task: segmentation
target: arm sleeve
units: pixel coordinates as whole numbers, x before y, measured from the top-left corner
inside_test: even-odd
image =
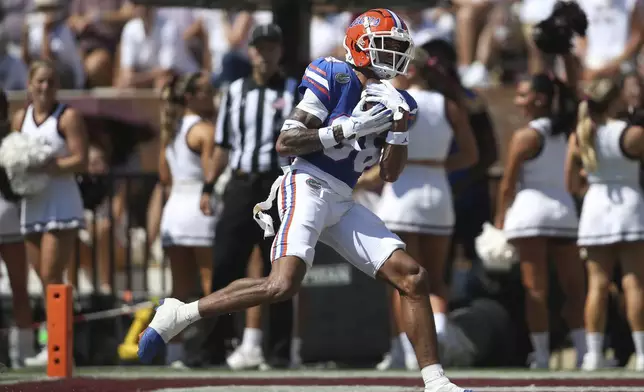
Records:
[[[326,107],[314,92],[310,89],[306,89],[302,98],[296,107],[297,108],[310,114],[314,116],[323,122],[328,118],[329,112]]]

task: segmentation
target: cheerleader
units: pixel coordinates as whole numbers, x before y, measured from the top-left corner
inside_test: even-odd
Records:
[[[595,370],[608,365],[603,354],[603,345],[607,303],[612,274],[617,263],[621,264],[623,276],[622,285],[625,296],[627,317],[631,328],[636,356],[636,370],[644,371],[644,272],[642,257],[644,253],[644,200],[639,182],[640,165],[644,156],[644,128],[611,118],[619,95],[619,87],[610,80],[602,79],[589,84],[586,93],[587,99],[580,104],[576,131],[569,139],[566,166],[566,182],[570,191],[578,194],[585,193],[579,225],[578,245],[585,248],[587,253],[588,292],[585,311],[586,335],[588,351],[583,360],[582,369]],[[581,175],[582,171],[586,173],[587,185]]]
[[[57,94],[59,83],[53,64],[46,61],[38,60],[31,63],[28,76],[28,91],[31,102],[27,107],[15,112],[11,128],[44,141],[54,149],[55,157],[39,167],[32,167],[30,171],[49,174],[50,180],[45,189],[39,194],[23,198],[21,209],[21,231],[25,236],[25,243],[27,259],[34,267],[42,283],[44,290],[50,284],[62,284],[64,270],[71,259],[78,230],[84,225],[84,216],[81,195],[73,174],[86,171],[88,145],[85,125],[79,112],[57,101]],[[35,357],[25,359],[26,366],[43,366],[47,364],[47,348]]]
[[[445,331],[449,289],[445,280],[445,270],[455,218],[453,208],[451,191],[446,172],[469,167],[478,161],[478,151],[466,109],[461,103],[434,90],[429,81],[437,69],[435,62],[422,48],[416,48],[407,76],[396,78],[397,88],[406,89],[418,103],[417,119],[410,129],[411,142],[408,148],[408,161],[397,182],[384,184],[378,214],[388,228],[400,236],[406,244],[407,252],[427,269],[432,290],[431,300],[437,333],[440,340]],[[405,366],[409,369],[417,368],[413,349],[406,335],[401,333],[399,338],[403,349]],[[398,304],[399,298],[394,293],[391,303],[397,326],[401,327],[402,319]],[[395,337],[392,343],[392,362],[396,362],[396,344]],[[459,150],[454,154],[449,154],[454,140]],[[382,363],[380,369],[389,367]]]
[[[164,250],[169,259],[172,276],[172,297],[187,301],[194,297],[211,293],[211,268],[212,258],[211,249],[216,220],[214,216],[205,215],[200,209],[200,201],[204,184],[204,172],[209,166],[214,151],[214,125],[206,119],[207,113],[212,113],[213,93],[208,76],[200,73],[191,73],[175,79],[164,88],[162,94],[165,102],[161,114],[161,137],[163,148],[160,155],[159,173],[161,183],[170,188],[169,197],[163,209],[161,221],[161,239]],[[169,344],[166,354],[166,363],[175,366],[182,366],[184,358],[183,345],[179,340]],[[194,278],[199,273],[201,280],[201,291],[195,291]]]
[[[586,350],[583,327],[584,281],[584,271],[575,242],[578,220],[574,199],[566,190],[562,168],[566,157],[567,131],[574,126],[574,109],[571,115],[562,108],[576,106],[573,90],[544,74],[538,74],[518,84],[515,103],[531,121],[527,125],[514,133],[510,142],[503,175],[499,188],[495,221],[496,228],[503,229],[507,238],[516,248],[519,254],[522,282],[525,289],[525,311],[527,324],[534,351],[530,359],[530,367],[534,369],[544,369],[549,367],[550,352],[548,303],[547,299],[548,287],[549,259],[554,262],[564,295],[563,316],[571,332],[571,337],[577,352],[578,366]]]
[[[20,229],[20,211],[19,206],[20,196],[16,195],[11,189],[7,175],[4,171],[0,171],[0,255],[5,264],[9,278],[12,296],[13,317],[15,324],[9,331],[9,355],[12,368],[18,368],[22,366],[24,359],[34,355],[34,333],[32,329],[32,312],[27,288],[28,284],[28,268],[23,240]],[[0,88],[0,139],[10,132],[8,111],[9,107],[6,95]]]

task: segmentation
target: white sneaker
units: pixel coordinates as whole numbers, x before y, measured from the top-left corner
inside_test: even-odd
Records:
[[[23,367],[26,358],[34,357],[36,353],[34,349],[34,332],[29,329],[21,329],[14,326],[9,329],[8,342],[8,352],[11,363],[11,367],[14,369],[19,369]]]
[[[166,298],[160,306],[156,309],[156,313],[149,325],[140,336],[138,348],[138,357],[144,363],[151,363],[158,351],[170,341],[174,337],[184,330],[192,321],[185,319],[180,321],[177,317],[177,310],[185,303],[173,298]]]
[[[613,359],[606,359],[603,355],[594,353],[585,353],[582,364],[581,369],[585,371],[593,371],[606,368],[612,368],[617,365],[617,361]]]
[[[397,354],[393,352],[386,353],[383,357],[382,361],[376,365],[376,369],[380,371],[395,369],[402,369],[406,368],[406,361],[402,353]]]
[[[635,369],[635,371],[639,371],[640,372],[644,371],[644,356],[638,356],[640,355],[636,356]]]
[[[189,370],[189,368],[184,362],[180,360],[176,360],[169,365],[170,368],[180,370]]]
[[[242,370],[258,368],[265,363],[265,361],[261,347],[250,347],[239,346],[226,360],[229,367],[233,370]]]
[[[48,363],[48,350],[46,346],[35,356],[24,359],[24,363],[25,367],[46,367]]]
[[[473,88],[477,87],[482,88],[489,86],[490,80],[489,73],[487,69],[481,62],[476,62],[471,64],[469,68],[463,77],[463,85],[467,88]]]

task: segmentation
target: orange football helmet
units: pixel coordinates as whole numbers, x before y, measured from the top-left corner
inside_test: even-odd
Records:
[[[360,15],[351,23],[347,29],[343,45],[346,51],[346,61],[360,68],[366,67],[374,71],[377,77],[381,79],[391,79],[400,74],[406,74],[411,57],[411,51],[413,47],[413,42],[406,24],[398,15],[387,9],[372,9]]]

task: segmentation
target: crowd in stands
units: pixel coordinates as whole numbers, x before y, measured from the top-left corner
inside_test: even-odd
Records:
[[[249,33],[254,25],[271,22],[271,11],[230,11],[218,9],[157,8],[132,4],[126,0],[5,0],[0,7],[0,85],[7,90],[24,90],[26,68],[35,59],[46,58],[55,60],[63,75],[63,88],[74,89],[103,87],[136,88],[160,86],[170,72],[183,73],[200,69],[212,72],[216,83],[231,81],[248,69],[245,51]],[[406,19],[416,43],[420,45],[432,39],[441,38],[453,42],[458,54],[459,72],[466,87],[483,87],[502,81],[515,81],[522,73],[542,71],[548,62],[537,50],[531,37],[532,26],[549,15],[555,0],[453,0],[439,2],[437,7],[424,9],[394,9]],[[639,1],[633,0],[616,3],[579,0],[591,20],[588,38],[575,47],[578,54],[584,52],[589,77],[634,68],[641,34]],[[314,9],[310,33],[310,58],[331,55],[343,57],[341,49],[345,29],[353,16],[352,12]]]
[[[49,60],[57,67],[62,89],[161,89],[172,76],[201,71],[211,75],[212,86],[219,89],[251,72],[247,51],[250,33],[254,26],[270,23],[273,19],[271,11],[262,11],[153,7],[134,4],[126,0],[3,0],[0,6],[0,88],[10,92],[26,90],[29,66],[36,60]],[[550,15],[556,0],[452,0],[439,2],[436,7],[424,9],[393,8],[407,23],[417,46],[440,40],[454,46],[457,72],[464,87],[473,90],[518,82],[528,75],[554,71],[563,75],[564,63],[541,53],[532,39],[535,25]],[[640,75],[644,75],[640,51],[644,36],[644,6],[642,0],[605,1],[595,0],[577,0],[587,15],[589,22],[587,37],[576,39],[573,51],[582,61],[582,79],[587,80],[625,76],[621,96],[628,110],[623,114],[636,122],[644,118],[636,109],[642,106],[642,84]],[[343,41],[346,28],[356,15],[351,11],[315,8],[310,25],[310,59],[327,56],[344,57]],[[466,237],[465,257],[474,259],[473,240],[480,231],[480,220],[470,229],[459,226],[459,215],[474,220],[473,215],[483,213],[482,221],[491,220],[491,212],[472,207],[476,195],[454,199],[456,218],[455,238],[462,234]],[[112,222],[107,222],[107,198],[102,197],[90,207],[97,209],[99,257],[107,255],[107,233]],[[108,148],[97,149],[90,146],[89,172],[101,174],[114,169],[113,161],[105,157]],[[126,209],[135,210],[131,204],[124,208],[126,193],[119,185],[114,189],[112,212],[122,227]],[[99,262],[100,291],[110,292],[106,259]],[[155,192],[148,207],[158,219],[162,205],[160,193]],[[478,114],[488,119],[484,105],[473,99],[472,119]],[[129,149],[118,167],[132,167]],[[487,155],[494,162],[497,152],[480,151],[482,161]],[[150,243],[156,239],[157,232],[147,234]],[[91,253],[90,247],[81,247],[80,252]],[[86,208],[88,207],[87,194],[83,193]],[[486,182],[481,191],[488,194]],[[124,124],[113,129],[124,129]]]

